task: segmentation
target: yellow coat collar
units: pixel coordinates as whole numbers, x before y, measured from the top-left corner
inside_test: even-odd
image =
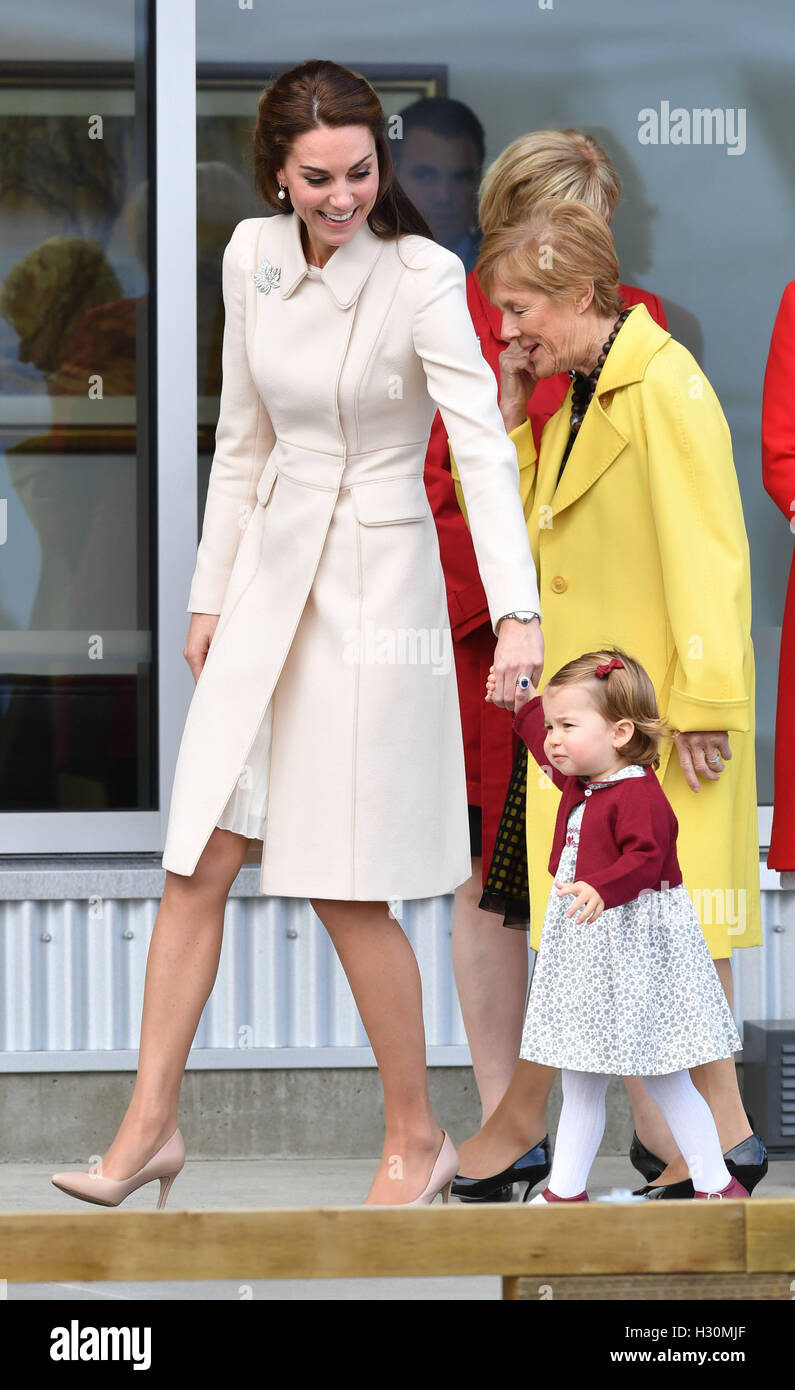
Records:
[[[645,305],[640,303],[631,307],[629,313],[610,350],[596,386],[595,396],[599,397],[620,387],[635,383],[643,379],[650,360],[671,335],[652,319]]]
[[[339,307],[347,308],[355,301],[381,254],[385,242],[373,233],[365,221],[352,239],[335,250],[321,271],[321,278],[326,283]],[[307,274],[307,264],[301,240],[301,219],[295,211],[289,214],[277,214],[284,225],[282,241],[280,287],[282,297],[289,297]]]

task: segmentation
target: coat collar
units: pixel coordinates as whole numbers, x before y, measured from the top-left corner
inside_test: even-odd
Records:
[[[365,221],[352,239],[335,250],[320,273],[339,308],[347,308],[355,301],[381,254],[384,246],[384,240],[373,233]],[[282,239],[280,289],[283,298],[288,298],[307,275],[307,264],[301,241],[301,218],[294,212],[280,215],[283,224]]]
[[[502,315],[501,310],[489,301],[484,292],[474,268],[469,274],[468,279],[472,300],[477,306],[487,322],[494,339],[501,343],[505,341],[501,338]]]
[[[642,380],[652,357],[672,336],[654,321],[643,303],[632,307],[610,350],[582,425],[578,438],[557,489],[555,485],[559,466],[569,437],[571,400],[571,389],[556,414],[545,429],[546,456],[540,469],[536,485],[536,506],[547,505],[554,516],[579,499],[597,480],[626,447],[629,439],[610,418],[609,407],[612,394],[619,389]]]
[[[637,778],[640,774],[633,769],[641,765],[630,764],[620,769],[615,773],[604,779],[592,779],[588,777],[579,776],[577,780],[582,783],[585,789],[594,790],[599,790],[610,787],[614,784],[629,778]],[[641,774],[646,777],[646,771],[644,766]]]
[[[621,387],[635,383],[643,379],[650,360],[671,335],[654,321],[643,303],[638,303],[630,308],[627,319],[618,333],[607,357],[595,390],[596,397],[600,397]]]

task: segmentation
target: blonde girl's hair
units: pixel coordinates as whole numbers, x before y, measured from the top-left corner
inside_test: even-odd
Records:
[[[611,724],[623,719],[631,720],[635,726],[633,735],[619,751],[629,762],[659,768],[658,742],[671,735],[673,730],[660,718],[654,687],[645,669],[621,648],[607,648],[588,652],[566,663],[547,681],[545,689],[576,685],[586,685],[600,714]],[[613,657],[623,661],[623,668],[614,668],[604,677],[597,676],[595,668],[609,663]]]
[[[508,288],[521,293],[536,290],[558,300],[572,300],[592,281],[594,290],[592,303],[598,313],[606,317],[617,313],[622,302],[619,290],[619,266],[612,234],[604,219],[587,204],[574,201],[553,202],[545,201],[536,205],[524,222],[490,231],[483,237],[476,265],[478,278],[485,294],[492,300],[495,279],[500,279]]]
[[[573,200],[590,205],[608,224],[612,220],[622,192],[621,179],[611,159],[595,138],[577,129],[568,128],[559,130],[541,130],[528,133],[513,141],[487,169],[479,189],[479,223],[484,233],[522,221],[528,216],[538,202],[548,200]]]

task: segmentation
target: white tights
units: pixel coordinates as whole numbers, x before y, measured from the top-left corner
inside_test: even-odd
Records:
[[[565,1198],[579,1195],[585,1188],[605,1128],[605,1096],[610,1076],[563,1069],[562,1074],[563,1103],[555,1142],[553,1163],[548,1185],[554,1195]],[[695,1189],[699,1191],[721,1191],[732,1180],[723,1160],[718,1133],[709,1107],[694,1085],[687,1069],[678,1072],[641,1078],[647,1093],[657,1103],[688,1166]]]

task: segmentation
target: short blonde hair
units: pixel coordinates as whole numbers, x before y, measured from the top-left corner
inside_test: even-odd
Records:
[[[630,763],[653,766],[656,770],[660,765],[658,746],[660,740],[672,736],[672,729],[660,718],[654,686],[643,666],[619,647],[608,647],[585,653],[567,663],[551,676],[545,686],[545,691],[573,685],[585,685],[592,697],[595,707],[607,722],[614,723],[626,718],[634,724],[634,730],[629,740],[619,751]],[[612,670],[604,677],[596,676],[597,667],[608,664],[612,658],[618,658],[624,666]]]
[[[480,185],[478,221],[484,233],[525,219],[537,203],[548,200],[574,200],[592,206],[608,224],[612,220],[622,192],[621,179],[611,159],[595,139],[582,131],[570,128],[562,130],[542,130],[529,133],[512,142],[488,168]]]
[[[555,299],[570,299],[590,282],[594,285],[593,306],[599,314],[607,317],[618,312],[622,303],[619,291],[619,267],[612,235],[604,219],[588,205],[572,201],[556,202],[547,201],[538,204],[524,222],[488,232],[483,239],[475,269],[484,292],[490,299],[496,278],[515,290],[537,289]]]

